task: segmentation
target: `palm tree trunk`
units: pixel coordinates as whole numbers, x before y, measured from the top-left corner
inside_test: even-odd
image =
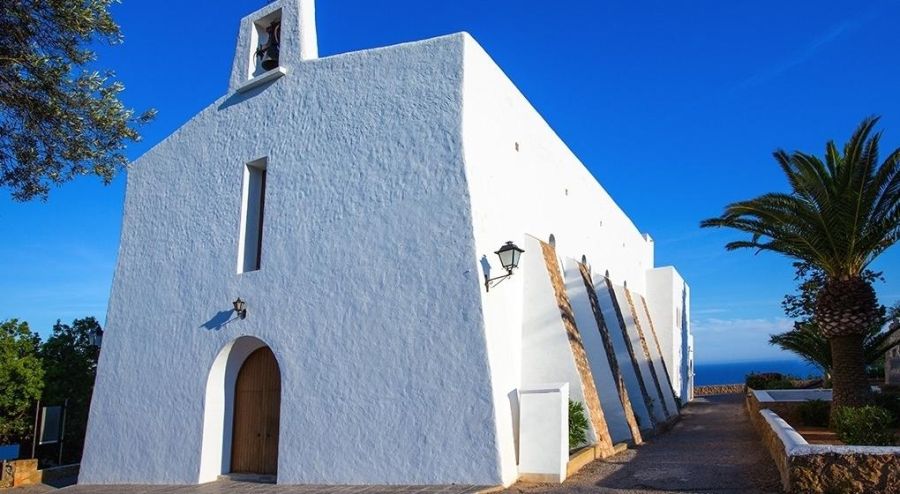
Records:
[[[833,359],[832,376],[833,390],[832,409],[832,419],[836,410],[841,407],[848,406],[852,407],[863,406],[871,403],[869,384],[867,379],[862,335],[834,336],[830,341]]]

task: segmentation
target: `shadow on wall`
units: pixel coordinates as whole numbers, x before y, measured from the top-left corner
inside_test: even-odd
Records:
[[[230,310],[226,310],[220,311],[209,320],[202,324],[200,327],[212,331],[218,331],[222,329],[230,323],[238,318],[236,315],[234,309]]]
[[[258,87],[252,88],[242,92],[236,92],[228,96],[225,100],[221,102],[217,109],[219,111],[225,110],[251,98],[261,93],[272,84],[273,81],[262,84]]]
[[[491,268],[490,262],[489,261],[486,255],[483,255],[480,261],[480,262],[485,278],[490,278]]]

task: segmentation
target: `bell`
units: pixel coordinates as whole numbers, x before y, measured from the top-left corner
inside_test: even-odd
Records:
[[[264,70],[268,71],[278,67],[279,65],[279,48],[276,46],[267,46],[265,50],[262,55],[261,66]]]
[[[256,52],[256,56],[261,57],[261,67],[266,71],[274,69],[279,66],[280,40],[280,22],[275,21],[270,24],[266,30],[267,36],[267,41],[265,45],[260,46]]]

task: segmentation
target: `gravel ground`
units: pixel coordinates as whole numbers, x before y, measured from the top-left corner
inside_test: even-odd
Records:
[[[708,493],[781,493],[778,470],[751,425],[743,404],[743,395],[735,394],[698,398],[683,410],[683,418],[667,433],[651,439],[648,443],[609,459],[594,461],[561,485],[519,483],[504,491],[511,494],[629,493],[689,492]]]

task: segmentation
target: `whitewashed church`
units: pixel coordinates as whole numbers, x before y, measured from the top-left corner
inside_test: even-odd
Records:
[[[562,480],[568,452],[566,407],[569,399],[583,403],[589,420],[588,441],[599,459],[613,454],[618,444],[638,445],[676,419],[681,405],[692,398],[692,350],[689,289],[673,267],[655,267],[653,240],[637,228],[472,37],[463,33],[417,42],[318,58],[313,0],[279,0],[242,20],[228,92],[135,162],[128,175],[122,234],[80,477],[80,484],[191,484],[208,482],[228,473],[271,474],[279,484],[451,484],[508,485],[521,478]]]

